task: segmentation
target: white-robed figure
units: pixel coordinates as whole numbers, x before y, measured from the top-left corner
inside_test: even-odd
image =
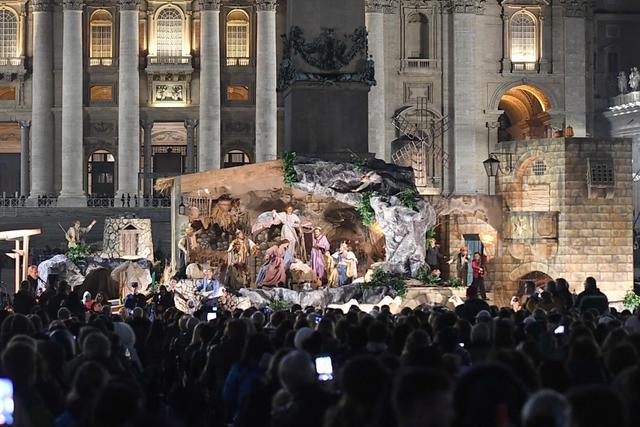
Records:
[[[284,212],[277,213],[274,209],[272,212],[274,219],[278,221],[282,224],[281,235],[281,239],[285,239],[289,241],[289,245],[286,251],[291,257],[295,258],[299,240],[298,234],[296,230],[300,227],[301,222],[299,217],[293,213],[293,206],[288,205]]]

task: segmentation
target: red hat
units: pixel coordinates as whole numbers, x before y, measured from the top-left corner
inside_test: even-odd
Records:
[[[460,249],[461,253],[463,251],[468,251],[468,248],[464,246],[463,245]]]

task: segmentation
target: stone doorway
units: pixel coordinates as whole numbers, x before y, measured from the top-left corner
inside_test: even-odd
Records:
[[[113,155],[109,152],[105,150],[98,150],[90,155],[87,166],[87,175],[88,191],[91,196],[106,198],[113,198],[115,193],[114,174],[115,176],[115,160]]]
[[[526,283],[530,281],[535,283],[537,287],[544,287],[549,281],[553,280],[552,277],[545,273],[538,271],[533,271],[526,274],[519,279],[517,285],[517,294],[519,297],[523,295],[525,291]]]

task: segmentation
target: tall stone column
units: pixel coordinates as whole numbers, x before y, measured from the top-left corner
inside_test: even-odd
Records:
[[[116,198],[129,194],[132,196],[138,193],[139,149],[140,128],[139,119],[139,59],[138,0],[120,0],[120,27],[119,50],[119,76],[118,99],[118,188]]]
[[[476,116],[479,91],[476,76],[476,39],[477,15],[484,13],[484,4],[468,0],[450,0],[444,11],[452,14],[453,70],[450,70],[453,91],[449,92],[449,101],[453,108],[453,127],[449,130],[453,139],[453,163],[450,167],[456,172],[454,178],[454,191],[458,194],[475,194],[486,189],[486,174],[481,162],[486,158],[486,141],[478,141],[476,127],[479,118]]]
[[[29,136],[31,124],[30,120],[22,120],[18,122],[20,129],[20,196],[24,196],[27,197],[29,193]]]
[[[220,82],[220,50],[219,17],[220,0],[201,0],[200,45],[200,102],[199,119],[200,125],[198,137],[198,170],[202,171],[220,168],[221,149],[220,145],[221,141],[220,116],[221,105]]]
[[[385,13],[392,10],[392,6],[389,0],[365,0],[365,19],[368,36],[368,50],[374,61],[374,66],[376,85],[371,87],[368,97],[368,130],[369,152],[373,153],[379,159],[388,160],[385,132],[386,125],[388,121],[385,112],[385,62],[384,39],[384,19]]]
[[[186,172],[191,173],[195,172],[195,129],[198,125],[198,120],[188,119],[184,123],[187,133],[187,143],[186,166]]]
[[[153,172],[152,167],[152,158],[153,154],[152,149],[152,130],[154,125],[154,121],[141,121],[140,124],[144,131],[144,157],[143,161],[144,177],[144,196],[149,197],[153,195],[153,178],[150,174]]]
[[[82,11],[83,5],[82,0],[63,0],[63,58],[62,81],[62,186],[58,201],[58,206],[71,207],[77,207],[86,206],[86,199],[83,189],[83,165],[84,161],[83,146],[83,70],[82,63],[83,59],[82,42]]]
[[[560,3],[565,3],[564,36],[565,68],[565,98],[566,126],[572,126],[575,137],[582,137],[586,136],[588,125],[588,98],[591,86],[587,79],[589,59],[587,44],[587,18],[590,13],[591,2],[587,0],[564,0]]]
[[[53,49],[52,42],[53,38],[51,13],[52,4],[50,0],[33,0],[33,40],[32,119],[33,124],[31,154],[31,190],[30,195],[31,203],[35,204],[37,197],[52,193],[54,189],[53,168],[54,163],[53,120],[51,109],[53,104],[53,65],[52,61]]]
[[[256,163],[277,159],[277,94],[276,90],[277,78],[276,33],[276,0],[256,0],[257,14],[257,39],[256,64]]]

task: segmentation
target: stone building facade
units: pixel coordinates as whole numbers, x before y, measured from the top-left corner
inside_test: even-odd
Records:
[[[283,153],[285,116],[283,96],[276,86],[284,49],[279,37],[287,32],[287,0],[6,0],[0,7],[0,192],[17,193],[35,201],[41,195],[53,196],[59,207],[85,206],[88,194],[108,198],[130,195],[151,196],[155,178],[274,159]],[[374,61],[376,85],[368,92],[368,150],[380,158],[414,167],[420,192],[435,199],[443,194],[463,207],[443,216],[443,228],[460,230],[447,245],[453,247],[467,242],[459,236],[474,235],[490,255],[501,256],[502,229],[496,228],[512,205],[489,201],[497,192],[513,202],[523,203],[530,191],[541,191],[540,177],[531,180],[527,191],[503,187],[506,178],[488,179],[481,163],[493,154],[509,153],[516,158],[532,144],[545,144],[564,153],[574,145],[547,138],[570,126],[576,137],[633,136],[634,130],[621,132],[599,113],[609,105],[611,77],[632,64],[636,51],[625,44],[637,33],[640,6],[633,0],[365,0],[363,14],[368,37],[368,51]],[[535,231],[557,225],[555,240],[571,234],[562,234],[566,194],[550,192],[549,200],[563,201],[552,213],[519,216],[517,221],[536,225]],[[511,245],[518,256],[550,265],[562,254],[562,242],[552,257],[549,245],[537,243],[531,248]],[[584,166],[565,165],[554,186],[566,186],[566,176]],[[489,204],[491,213],[478,218],[469,207]],[[511,276],[515,267],[495,274]],[[593,143],[608,153],[606,142]],[[618,124],[624,123],[628,116],[618,116]]]

